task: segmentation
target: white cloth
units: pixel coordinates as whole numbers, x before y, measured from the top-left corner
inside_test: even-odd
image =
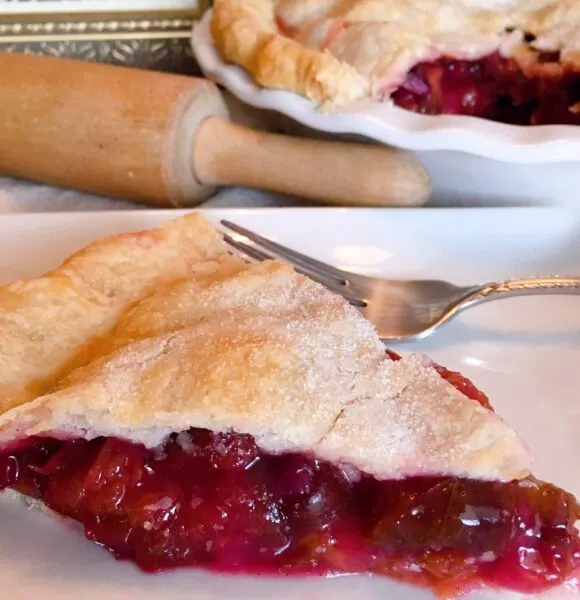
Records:
[[[122,210],[134,210],[152,208],[147,206],[129,202],[104,198],[70,190],[66,190],[5,178],[0,178],[0,213],[75,211]],[[309,204],[295,198],[253,190],[243,189],[225,189],[220,191],[212,198],[201,205],[203,207],[256,207],[279,206],[304,206]]]

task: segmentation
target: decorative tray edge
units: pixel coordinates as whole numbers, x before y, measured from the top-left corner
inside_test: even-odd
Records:
[[[189,74],[199,74],[199,69],[193,56],[189,42],[193,25],[207,7],[207,3],[200,2],[198,8],[188,9],[93,12],[0,14],[0,51],[17,52],[54,56]]]

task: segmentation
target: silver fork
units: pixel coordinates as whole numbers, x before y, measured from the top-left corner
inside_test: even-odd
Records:
[[[281,245],[231,222],[223,219],[222,225],[236,234],[235,238],[225,233],[224,238],[227,244],[251,258],[260,261],[279,257],[295,265],[296,270],[324,285],[329,289],[343,296],[352,304],[359,307],[364,316],[374,324],[381,338],[387,340],[419,339],[426,336],[468,307],[487,301],[509,297],[538,294],[580,294],[580,277],[543,277],[507,280],[471,286],[458,286],[442,280],[392,280],[367,276],[343,271]]]

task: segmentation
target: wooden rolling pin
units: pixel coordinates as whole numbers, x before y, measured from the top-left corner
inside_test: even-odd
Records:
[[[217,87],[208,81],[189,77],[52,58],[0,53],[0,174],[165,207],[192,207],[210,195],[216,186],[246,186],[291,194],[330,204],[356,206],[418,206],[427,202],[430,191],[429,179],[423,168],[406,153],[374,145],[301,139],[251,130],[228,121],[228,111]]]

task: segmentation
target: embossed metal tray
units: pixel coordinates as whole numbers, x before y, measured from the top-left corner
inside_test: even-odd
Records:
[[[206,0],[0,0],[0,51],[19,51],[34,54],[42,54],[182,73],[199,74],[199,70],[191,51],[189,41],[193,24],[210,2]]]

